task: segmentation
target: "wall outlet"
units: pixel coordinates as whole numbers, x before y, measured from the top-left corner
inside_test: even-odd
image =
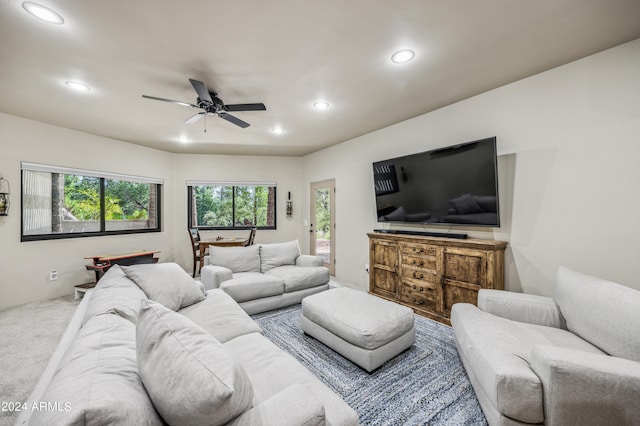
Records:
[[[51,271],[50,270],[50,275],[49,280],[52,281],[57,280],[58,278],[58,272],[55,270]]]

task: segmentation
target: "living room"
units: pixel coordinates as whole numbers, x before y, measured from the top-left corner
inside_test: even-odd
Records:
[[[242,182],[278,182],[277,229],[258,232],[257,241],[267,243],[298,240],[303,252],[309,252],[309,184],[327,179],[336,179],[336,282],[367,292],[370,280],[365,268],[369,261],[367,233],[381,226],[376,222],[371,162],[493,136],[497,138],[501,227],[491,228],[463,228],[473,238],[508,241],[505,262],[505,290],[553,297],[556,272],[563,265],[640,290],[634,266],[640,229],[636,218],[640,203],[635,194],[640,175],[635,159],[640,155],[640,97],[640,34],[636,34],[617,44],[604,40],[592,52],[503,85],[492,87],[437,109],[360,135],[349,135],[339,143],[303,155],[286,153],[286,147],[273,146],[278,155],[268,155],[269,148],[260,147],[261,154],[191,153],[181,145],[157,149],[73,129],[72,124],[54,125],[0,108],[1,174],[11,185],[11,205],[8,217],[0,217],[1,264],[0,309],[71,294],[74,286],[91,278],[84,258],[92,254],[143,249],[159,250],[160,262],[176,262],[190,273],[192,256],[186,229],[187,211],[186,180]],[[162,231],[155,233],[21,242],[20,162],[36,163],[163,179]],[[638,7],[624,2],[612,2],[632,16],[638,17]],[[291,192],[294,213],[286,216],[284,194]],[[4,64],[13,62],[8,42],[1,55]],[[400,227],[411,230],[450,230],[442,227]],[[182,76],[185,83],[187,78],[208,78],[207,74]],[[51,282],[49,273],[56,270],[60,278]],[[383,120],[384,109],[369,118]],[[146,90],[131,88],[137,98]],[[325,116],[321,125],[328,126],[332,122]],[[216,134],[212,123],[208,134]],[[464,71],[450,71],[464,77]]]

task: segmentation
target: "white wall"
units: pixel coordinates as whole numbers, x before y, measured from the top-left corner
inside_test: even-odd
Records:
[[[190,249],[190,242],[187,230],[187,192],[186,181],[193,180],[234,182],[277,182],[276,197],[277,230],[257,230],[256,243],[282,242],[298,239],[301,232],[302,211],[298,207],[302,198],[301,171],[301,159],[297,157],[208,155],[175,154],[175,216],[176,220],[174,237],[177,246],[187,248],[176,252],[175,261],[182,265],[187,271],[191,271],[193,258]],[[232,231],[200,231],[203,238],[221,236],[248,236],[248,231],[236,230]],[[285,205],[286,195],[290,190],[294,207],[292,216],[286,216]]]
[[[94,280],[93,272],[86,271],[84,265],[89,262],[83,257],[104,253],[148,249],[160,250],[161,262],[174,258],[173,230],[174,210],[170,207],[175,204],[174,193],[173,154],[151,149],[0,113],[0,172],[11,184],[11,205],[9,216],[0,218],[0,309],[27,302],[51,298],[73,293],[73,285]],[[163,195],[163,232],[154,233],[27,242],[20,242],[20,181],[20,161],[159,178],[165,179]],[[49,281],[49,273],[52,269],[59,272],[58,281]]]
[[[336,276],[338,281],[362,289],[368,288],[368,276],[364,271],[364,264],[368,262],[368,240],[366,233],[382,226],[376,223],[371,165],[374,161],[496,135],[498,142],[502,227],[493,229],[461,228],[472,237],[503,240],[510,242],[506,258],[506,289],[552,296],[554,276],[558,266],[563,265],[640,289],[636,265],[640,252],[640,198],[638,188],[640,181],[640,77],[640,39],[540,74],[304,157],[302,165],[306,201],[309,197],[308,183],[329,178],[336,178],[337,259]],[[446,231],[432,226],[431,230]],[[303,214],[308,217],[308,207]]]
[[[92,135],[0,113],[0,176],[4,176],[11,184],[11,205],[9,217],[0,217],[0,309],[19,304],[71,294],[74,285],[94,280],[93,272],[86,271],[84,257],[97,254],[144,249],[160,251],[160,262],[175,261],[191,273],[192,255],[187,229],[187,209],[186,180],[249,181],[277,182],[277,230],[258,230],[256,242],[274,242],[298,239],[301,232],[302,213],[300,207],[302,196],[300,157],[223,156],[174,154]],[[165,180],[162,197],[162,232],[116,236],[79,238],[30,242],[20,242],[20,161],[159,178]],[[286,193],[290,191],[294,205],[293,216],[287,217],[285,210]],[[208,235],[245,235],[246,231],[215,231]],[[49,281],[49,273],[52,269],[59,272],[58,281]]]

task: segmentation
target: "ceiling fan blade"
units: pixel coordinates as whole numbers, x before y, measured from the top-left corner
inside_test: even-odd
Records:
[[[228,104],[223,107],[227,111],[262,111],[267,109],[263,103],[251,103],[249,104]]]
[[[173,103],[180,105],[193,107],[195,108],[199,108],[197,105],[191,104],[184,102],[178,101],[162,98],[151,96],[146,95],[142,95],[143,98],[147,98],[148,99],[161,101]]]
[[[250,126],[249,123],[247,123],[242,120],[241,120],[236,117],[226,113],[218,113],[219,116],[224,119],[242,128],[246,128]]]
[[[206,101],[212,103],[213,103],[213,100],[206,86],[203,82],[197,80],[191,79],[189,79],[194,89],[197,93],[199,97],[202,101]]]
[[[203,118],[206,113],[205,112],[201,112],[192,116],[186,120],[185,121],[184,123],[187,124],[192,124],[198,121],[202,118]]]

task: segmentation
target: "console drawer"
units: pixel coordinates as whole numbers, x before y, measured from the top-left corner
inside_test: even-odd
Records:
[[[435,271],[437,265],[437,261],[435,256],[424,256],[404,255],[403,253],[402,260],[402,265],[411,268],[419,268],[424,269],[431,270]]]
[[[400,298],[402,302],[419,307],[424,307],[435,308],[436,304],[436,289],[435,285],[422,284],[417,284],[409,282],[403,282],[401,287]]]
[[[403,254],[414,255],[418,255],[437,256],[437,247],[434,245],[422,244],[418,243],[402,242],[401,245],[401,250]]]
[[[428,285],[436,283],[436,275],[435,270],[420,270],[416,269],[402,268],[401,274],[403,281],[407,281],[422,285]]]

